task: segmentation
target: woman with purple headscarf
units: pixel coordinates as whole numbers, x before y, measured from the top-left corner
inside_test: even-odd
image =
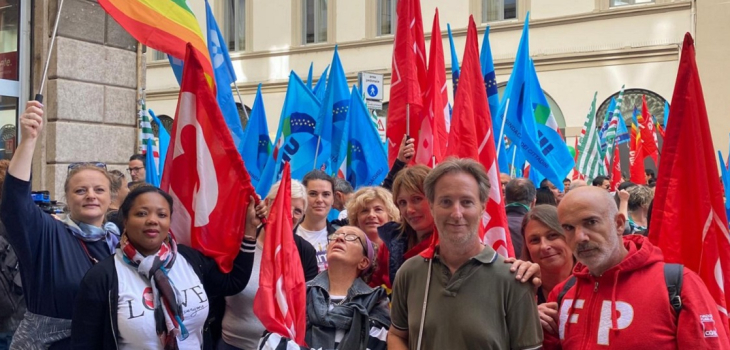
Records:
[[[381,287],[371,288],[363,281],[363,277],[371,273],[374,269],[373,263],[376,256],[376,246],[359,227],[344,226],[328,237],[329,243],[327,250],[328,269],[307,283],[307,307],[306,311],[307,325],[305,341],[309,348],[318,349],[378,350],[387,348],[386,338],[391,321],[386,292]],[[266,334],[258,349],[281,349],[293,345],[292,341],[277,334]]]

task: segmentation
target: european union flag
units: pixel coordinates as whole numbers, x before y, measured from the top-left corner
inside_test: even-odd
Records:
[[[327,157],[317,158],[316,168],[324,166],[325,172],[331,175],[336,175],[337,171],[344,162],[346,151],[347,140],[344,135],[346,126],[347,114],[349,106],[350,95],[345,74],[339,56],[337,46],[335,50],[333,57],[328,78],[324,100],[322,102],[315,131],[315,135],[319,136],[322,140],[330,144],[330,148],[324,149],[323,155],[327,155]]]
[[[208,48],[214,72],[217,89],[216,94],[216,98],[225,121],[231,133],[234,144],[241,155],[244,153],[243,142],[244,133],[236,105],[233,99],[233,94],[231,88],[231,84],[235,82],[236,78],[228,52],[228,49],[217,25],[208,1],[206,1],[206,11],[208,42]]]
[[[451,30],[450,26],[447,22],[447,28],[450,45],[451,55],[451,65],[452,75],[453,91],[454,99],[457,93],[457,89],[460,73],[460,69],[458,57],[455,48],[454,41]]]
[[[372,186],[380,184],[389,171],[387,157],[375,125],[372,120],[362,98],[361,92],[353,86],[349,103],[349,127],[347,149],[347,171],[346,178],[355,189],[364,186]]]
[[[170,140],[170,136],[160,120],[156,116],[154,112],[149,108],[148,111],[153,120],[158,126],[159,160],[159,171],[158,176],[161,177],[164,172],[164,166],[166,159],[167,152],[169,147]]]
[[[255,188],[260,181],[261,175],[271,152],[271,141],[269,135],[265,111],[261,91],[261,84],[259,84],[248,124],[244,132],[243,147],[248,151],[242,154],[247,171],[250,175],[252,184]]]
[[[314,161],[318,138],[314,134],[316,119],[320,109],[320,103],[311,91],[293,71],[290,74],[288,86],[277,133],[274,150],[269,158],[256,188],[256,192],[263,197],[267,194],[272,184],[280,179],[284,162],[290,162],[292,179],[301,180],[305,174],[314,169]],[[319,154],[320,158],[324,149],[329,148],[328,144],[320,145]]]

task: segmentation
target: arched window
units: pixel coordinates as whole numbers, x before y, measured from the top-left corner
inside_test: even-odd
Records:
[[[664,111],[666,99],[652,91],[644,89],[625,89],[621,109],[621,113],[628,127],[631,123],[634,107],[640,112],[642,107],[642,96],[646,96],[647,106],[650,113],[663,125],[664,123]],[[617,98],[620,92],[618,91],[607,97],[600,106],[597,111],[597,125],[602,125],[612,98]]]
[[[157,116],[160,121],[165,129],[168,133],[172,133],[171,132],[173,121],[173,119],[167,115],[162,114],[162,115]],[[157,123],[153,122],[151,123],[153,134],[155,137],[159,137],[159,129]]]

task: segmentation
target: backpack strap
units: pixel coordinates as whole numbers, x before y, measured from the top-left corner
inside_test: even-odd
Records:
[[[576,281],[576,277],[572,274],[568,279],[559,293],[557,300],[558,306],[559,308],[562,303],[562,301],[567,292],[575,285]]]
[[[682,307],[681,292],[683,280],[683,270],[684,268],[682,264],[676,264],[664,263],[664,275],[670,304],[678,317]]]

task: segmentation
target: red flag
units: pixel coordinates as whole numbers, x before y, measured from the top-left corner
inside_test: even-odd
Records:
[[[639,128],[641,133],[641,146],[643,150],[643,157],[650,156],[658,166],[658,150],[656,136],[653,125],[651,115],[648,110],[645,95],[642,95],[642,110],[641,115],[637,116],[639,124]]]
[[[666,130],[656,190],[649,235],[650,241],[662,249],[666,262],[680,263],[699,274],[717,305],[724,325],[728,329],[727,302],[730,291],[730,238],[713,144],[700,79],[695,60],[695,51],[691,35],[686,33],[671,105],[672,128]]]
[[[514,252],[510,238],[501,190],[494,136],[484,83],[481,73],[476,25],[470,15],[463,63],[459,80],[459,92],[456,97],[454,104],[447,154],[463,158],[471,158],[479,161],[486,169],[492,186],[487,201],[480,228],[480,235],[485,243],[493,247],[497,252],[506,257],[514,257]]]
[[[428,165],[434,168],[433,160],[440,164],[446,151],[446,146],[448,139],[448,132],[446,131],[445,116],[448,112],[448,97],[445,72],[444,54],[442,44],[438,9],[436,9],[433,25],[429,54],[429,64],[427,78],[427,86],[425,91],[423,115],[416,156],[416,163]]]
[[[620,160],[620,153],[618,145],[614,149],[613,169],[610,181],[610,188],[614,191],[618,191],[618,187],[622,180],[622,174]]]
[[[259,288],[255,296],[253,311],[267,330],[293,340],[303,347],[306,330],[306,289],[302,266],[292,233],[291,198],[291,185],[290,164],[286,161],[284,168],[280,185],[270,213],[261,262],[259,281]]]
[[[188,43],[176,117],[173,124],[168,157],[167,157],[160,187],[173,197],[175,217],[171,224],[171,229],[180,243],[189,245],[216,261],[221,271],[230,272],[234,258],[238,255],[244,232],[246,215],[249,199],[255,192],[241,158],[234,145],[211,88],[209,77],[204,73],[201,55]]]
[[[420,0],[400,0],[397,5],[397,27],[394,41],[390,95],[386,134],[388,142],[388,157],[390,165],[395,161],[402,138],[406,134],[415,139],[418,146],[418,137],[421,124],[421,111],[423,107],[423,97],[421,92],[425,90],[426,76],[425,47],[420,5]],[[405,130],[408,122],[411,130]]]
[[[630,134],[630,153],[629,157],[630,167],[630,180],[634,183],[644,185],[646,184],[644,161],[643,162],[644,157],[643,150],[640,143],[641,141],[641,136],[638,131],[637,126],[632,123]]]

